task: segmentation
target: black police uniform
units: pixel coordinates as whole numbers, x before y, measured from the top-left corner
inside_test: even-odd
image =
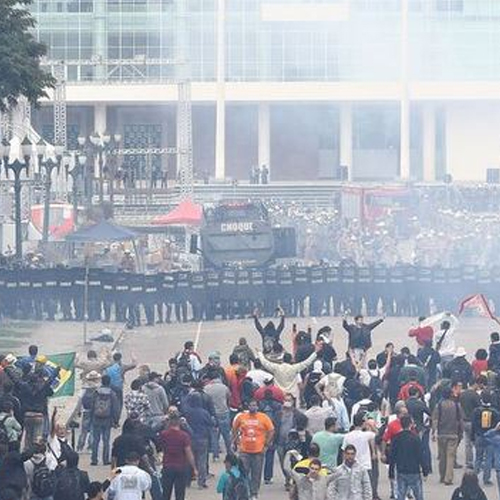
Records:
[[[220,301],[220,279],[221,279],[219,270],[215,269],[209,269],[205,272],[206,288],[206,314],[207,320],[214,320],[218,313],[218,309]]]
[[[293,298],[292,313],[291,315],[299,317],[304,317],[305,313],[305,301],[310,290],[310,283],[309,268],[304,266],[297,266],[293,268],[293,288],[292,292]]]
[[[310,316],[322,316],[327,301],[326,286],[326,270],[324,266],[317,266],[311,266],[309,274],[310,288],[309,292],[310,302]]]
[[[206,289],[205,276],[203,271],[190,272],[190,292],[193,315],[193,320],[198,322],[203,320],[205,318],[206,298]]]
[[[147,326],[151,326],[155,324],[155,307],[158,301],[158,282],[156,274],[146,274],[144,277],[143,300],[142,301],[146,319]]]

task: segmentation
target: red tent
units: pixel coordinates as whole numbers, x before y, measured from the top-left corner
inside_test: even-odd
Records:
[[[201,223],[202,215],[202,207],[189,200],[184,200],[175,208],[167,214],[158,216],[153,219],[152,224],[157,225],[171,225],[175,224],[180,225],[198,225]]]

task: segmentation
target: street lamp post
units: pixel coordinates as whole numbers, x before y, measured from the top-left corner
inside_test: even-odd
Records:
[[[87,160],[86,154],[77,154],[76,161],[72,169],[69,169],[69,165],[66,166],[66,177],[71,176],[72,180],[72,195],[73,215],[73,219],[74,227],[76,228],[78,221],[78,183],[84,176],[85,167]]]
[[[50,212],[50,200],[52,181],[52,173],[56,168],[59,174],[64,148],[61,146],[55,146],[55,158],[45,157],[47,147],[45,142],[42,138],[37,144],[37,150],[39,162],[39,166],[45,170],[45,177],[44,188],[45,194],[44,205],[43,224],[42,243],[47,244],[49,236]]]
[[[17,159],[10,161],[12,144],[4,140],[2,142],[1,151],[3,159],[5,172],[6,176],[9,177],[9,170],[13,172],[14,176],[15,210],[15,239],[16,259],[22,260],[22,230],[21,226],[22,222],[21,215],[21,175],[24,170],[28,173],[30,160],[32,151],[32,144],[26,136],[21,144],[20,150],[24,161]]]

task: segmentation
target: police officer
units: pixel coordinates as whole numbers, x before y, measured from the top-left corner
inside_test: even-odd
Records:
[[[342,300],[344,309],[344,311],[354,311],[355,304],[354,299],[357,276],[356,267],[350,262],[342,262],[340,268],[340,278],[342,286],[343,294]]]
[[[305,313],[305,302],[310,290],[310,283],[309,268],[305,266],[294,266],[292,276],[293,276],[292,289],[293,304],[291,309],[292,311],[291,315],[299,317],[304,317]]]
[[[406,297],[405,284],[405,269],[401,266],[397,265],[389,269],[389,273],[388,278],[389,278],[390,300],[389,308],[384,306],[384,312],[388,315],[395,315],[401,316],[403,310],[407,309],[407,306],[405,302]]]
[[[342,290],[340,281],[340,277],[339,268],[336,266],[328,266],[325,272],[327,307],[327,313],[328,317],[330,314],[335,315],[339,314],[341,308],[342,296]]]
[[[263,270],[258,268],[250,269],[250,281],[251,285],[250,292],[250,310],[252,311],[256,309],[261,310],[265,310],[265,306],[264,304],[266,295],[266,291],[264,282],[265,278],[265,274]]]
[[[430,309],[430,300],[432,291],[433,283],[433,278],[432,269],[428,267],[424,266],[418,266],[416,270],[417,278],[417,294],[418,316],[428,316]]]
[[[288,316],[297,316],[297,303],[300,299],[301,295],[297,289],[296,291],[296,286],[294,282],[294,268],[290,268],[284,265],[277,268],[277,284],[279,299],[279,304]],[[305,295],[306,293],[307,281],[303,283],[301,292]]]
[[[163,275],[161,290],[161,296],[160,300],[165,306],[165,323],[171,323],[172,319],[172,313],[174,304],[175,296],[175,291],[176,287],[175,282],[175,278],[173,273],[169,272],[164,274]]]
[[[206,288],[206,316],[208,320],[214,320],[217,314],[218,309],[220,300],[220,272],[216,269],[209,269],[205,272]]]
[[[127,275],[129,282],[129,289],[126,295],[126,324],[129,329],[133,328],[141,324],[140,304],[142,303],[144,296],[144,275],[135,273],[128,273]]]
[[[101,321],[102,317],[102,295],[103,291],[102,286],[102,270],[99,268],[90,268],[88,271],[88,318],[90,322]]]
[[[190,272],[190,293],[193,315],[193,320],[198,322],[203,320],[205,316],[206,299],[205,280],[205,276],[203,271]]]
[[[57,279],[58,295],[60,308],[63,315],[63,319],[66,321],[71,321],[74,319],[72,307],[73,288],[74,286],[72,272],[69,268],[62,266],[57,268],[56,275]]]
[[[88,278],[87,271],[85,268],[74,268],[69,271],[72,276],[72,285],[70,289],[75,311],[75,319],[78,321],[83,321],[86,311],[88,314],[88,295],[86,298],[86,290]],[[87,303],[84,302],[87,298]]]
[[[58,289],[57,270],[52,268],[43,270],[41,279],[42,283],[43,296],[42,298],[43,308],[49,321],[54,321],[57,310],[57,302],[58,294],[57,287]]]
[[[372,298],[374,290],[373,291],[372,273],[370,267],[358,267],[356,271],[356,282],[354,288],[354,311],[362,312],[362,305],[364,300],[368,310],[368,314],[375,316],[376,314],[376,303],[375,306],[375,312],[370,312],[374,310],[373,307],[377,300]]]
[[[277,271],[274,267],[270,267],[265,270],[265,316],[270,317],[274,315],[275,311],[278,306],[278,297],[279,297],[277,277]]]
[[[175,314],[177,322],[188,322],[188,305],[190,288],[189,273],[185,270],[180,270],[174,273],[175,288],[174,301]]]
[[[111,317],[113,304],[115,299],[115,281],[116,273],[108,272],[103,271],[101,276],[102,288],[102,303],[103,307],[104,321],[107,322],[111,321]]]
[[[146,319],[146,324],[149,326],[153,326],[155,323],[155,307],[158,301],[158,283],[156,274],[145,274],[144,277],[143,298],[142,302]]]
[[[226,267],[222,269],[221,276],[221,290],[220,294],[221,304],[222,319],[234,319],[234,311],[236,292],[236,272],[234,268],[230,267]]]
[[[121,271],[115,275],[115,287],[114,285],[115,296],[116,321],[122,323],[126,323],[126,317],[128,301],[127,298],[129,291],[130,286],[129,283],[129,278],[130,274]]]
[[[250,272],[248,269],[240,267],[236,271],[236,305],[235,312],[238,318],[242,319],[246,317],[246,315],[252,312],[254,308],[251,307],[251,291]]]
[[[326,293],[326,272],[325,266],[321,265],[311,266],[309,274],[310,289],[308,294],[310,298],[310,316],[321,316],[323,312],[327,300]]]

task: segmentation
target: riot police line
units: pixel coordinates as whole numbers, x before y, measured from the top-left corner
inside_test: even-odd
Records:
[[[212,269],[196,272],[182,270],[168,273],[138,274],[120,271],[112,272],[92,268],[0,269],[0,316],[21,319],[82,321],[86,313],[90,321],[109,321],[126,322],[131,326],[175,321],[180,322],[248,317],[256,307],[266,316],[272,316],[278,306],[282,306],[288,316],[318,316],[340,315],[345,309],[356,313],[364,308],[367,315],[374,316],[382,309],[388,315],[413,316],[428,315],[431,302],[439,310],[455,310],[459,301],[469,294],[482,293],[500,305],[500,268],[480,269],[474,266],[455,268],[400,266],[392,267],[319,266],[295,266],[261,269]]]

